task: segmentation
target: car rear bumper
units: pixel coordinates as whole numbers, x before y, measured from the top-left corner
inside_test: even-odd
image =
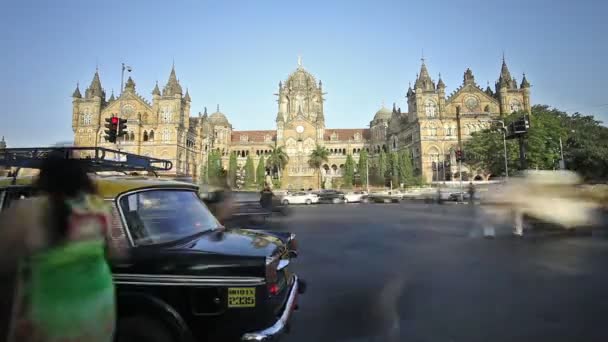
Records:
[[[292,313],[297,305],[297,299],[298,295],[301,291],[300,286],[300,279],[294,274],[294,281],[282,312],[275,323],[271,326],[265,329],[258,331],[244,334],[241,338],[241,341],[276,341],[285,331]]]

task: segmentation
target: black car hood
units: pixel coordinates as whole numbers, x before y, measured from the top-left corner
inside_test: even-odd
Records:
[[[223,229],[215,231],[209,232],[196,239],[185,244],[169,248],[173,250],[189,250],[193,252],[200,252],[227,255],[243,256],[248,257],[264,257],[272,255],[279,247],[283,246],[283,242],[279,238],[262,232],[258,232],[250,230],[234,229]]]

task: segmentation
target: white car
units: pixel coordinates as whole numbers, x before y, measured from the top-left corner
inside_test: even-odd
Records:
[[[319,197],[315,194],[308,193],[304,192],[298,192],[294,193],[291,193],[284,196],[281,201],[282,205],[297,204],[305,204],[309,205],[314,203],[318,203]]]
[[[363,191],[353,191],[355,192],[350,192],[344,195],[344,199],[345,203],[349,203],[366,202],[368,201],[367,192]]]

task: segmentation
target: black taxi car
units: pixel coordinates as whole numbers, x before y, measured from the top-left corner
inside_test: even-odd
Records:
[[[111,263],[117,294],[118,314],[117,341],[141,341],[164,342],[191,341],[261,341],[274,340],[286,332],[292,312],[298,307],[298,295],[304,291],[304,284],[292,270],[291,260],[298,255],[295,236],[289,233],[242,229],[229,229],[222,226],[210,212],[198,195],[198,187],[192,184],[160,178],[125,176],[93,177],[99,192],[113,208],[113,219],[108,241],[115,247],[129,251],[129,258]],[[0,208],[7,208],[14,201],[32,195],[31,180],[15,179],[0,181]],[[7,149],[0,152],[0,165],[7,164]]]

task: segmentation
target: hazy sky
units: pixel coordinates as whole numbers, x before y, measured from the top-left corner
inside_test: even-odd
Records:
[[[82,91],[90,84],[97,63],[106,94],[120,89],[120,66],[123,61],[131,65],[137,91],[150,100],[155,81],[165,85],[173,59],[182,86],[191,92],[193,117],[206,105],[212,113],[218,103],[236,129],[274,129],[277,109],[275,94],[279,82],[295,69],[298,55],[302,55],[304,67],[323,82],[326,97],[325,114],[327,126],[331,128],[365,127],[384,101],[390,107],[394,101],[406,111],[405,92],[419,70],[422,49],[434,80],[441,71],[448,94],[462,83],[463,72],[470,66],[480,86],[498,79],[503,50],[512,75],[520,81],[523,71],[532,85],[532,101],[536,104],[547,104],[571,112],[578,111],[594,115],[608,122],[608,38],[607,1],[518,1],[430,1],[312,1],[132,1],[20,1],[5,2],[0,13],[1,44],[0,63],[0,135],[5,135],[9,146],[45,145],[72,139],[71,122],[71,95],[78,81]]]

